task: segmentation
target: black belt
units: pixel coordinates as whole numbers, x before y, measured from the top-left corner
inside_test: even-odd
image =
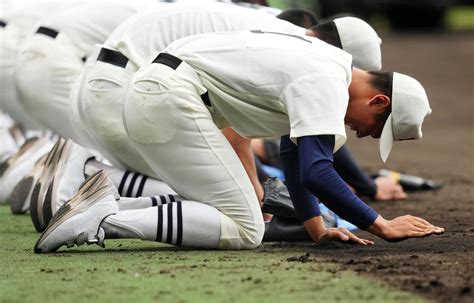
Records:
[[[120,67],[125,68],[128,62],[128,58],[126,57],[121,53],[117,51],[109,49],[103,48],[102,47],[97,58],[97,61],[99,61],[111,64]]]
[[[182,63],[182,60],[170,54],[166,53],[159,53],[157,57],[151,62],[153,63],[157,63],[165,65],[175,70],[179,67],[178,66]],[[201,95],[201,98],[203,102],[204,102],[206,106],[211,107],[212,105],[207,90],[205,93]]]
[[[59,32],[53,29],[45,27],[39,27],[36,33],[45,35],[50,37],[54,39],[55,39]]]
[[[6,27],[7,23],[5,21],[1,20],[0,21],[0,27],[3,27],[1,28]]]
[[[179,65],[181,64],[182,60],[174,56],[167,53],[160,53],[153,61],[152,63],[158,63],[163,64],[175,70],[176,70]]]

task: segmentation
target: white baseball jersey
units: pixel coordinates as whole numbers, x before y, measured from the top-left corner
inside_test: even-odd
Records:
[[[178,57],[193,67],[201,77],[205,86],[208,90],[213,107],[237,132],[245,137],[269,137],[289,134],[292,139],[299,137],[313,135],[336,135],[335,152],[346,140],[344,119],[348,101],[348,88],[351,81],[351,56],[345,52],[315,38],[258,31],[212,33],[187,37],[174,42],[163,51]],[[223,127],[222,123],[215,119],[216,125]]]
[[[83,55],[88,57],[97,43],[103,43],[114,29],[132,15],[138,11],[145,8],[149,5],[155,5],[156,1],[152,0],[146,1],[122,1],[115,2],[105,1],[92,1],[82,5],[79,5],[45,20],[43,20],[41,25],[55,30],[59,32],[65,32],[73,43]]]
[[[276,18],[265,13],[250,9],[222,3],[198,4],[187,4],[173,4],[155,11],[139,13],[132,17],[116,29],[106,41],[104,45],[119,51],[138,67],[144,64],[152,54],[163,49],[174,41],[187,36],[209,32],[226,31],[235,31],[251,29],[274,31],[303,35],[306,30],[287,22]]]

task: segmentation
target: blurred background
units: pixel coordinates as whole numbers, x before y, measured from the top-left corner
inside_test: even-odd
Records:
[[[315,14],[318,19],[324,19],[336,15],[350,15],[362,18],[370,23],[378,30],[388,30],[390,29],[399,31],[422,30],[474,30],[474,0],[253,0],[242,2],[251,2],[256,4],[265,5],[281,9],[297,8],[301,9],[305,9]]]

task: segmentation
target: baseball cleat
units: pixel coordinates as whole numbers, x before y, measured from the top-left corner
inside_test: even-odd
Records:
[[[10,196],[9,200],[12,214],[24,214],[29,210],[31,197],[33,190],[34,186],[42,174],[44,168],[44,164],[48,154],[45,154],[36,162],[33,169],[29,174],[22,178],[14,188]]]
[[[118,197],[117,191],[103,171],[99,171],[87,179],[76,194],[66,203],[59,208],[50,221],[46,229],[38,240],[34,248],[34,253],[42,253],[53,252],[65,244],[68,247],[79,246],[85,243],[90,244],[97,244],[103,248],[105,235],[104,231],[100,226],[101,222],[108,216],[117,213],[119,209],[116,200]]]
[[[270,177],[265,180],[263,185],[264,191],[263,203],[262,208],[262,212],[272,214],[279,218],[270,225],[273,230],[281,230],[289,234],[289,232],[299,232],[299,218],[295,210],[286,185],[280,180],[274,177]],[[323,218],[324,225],[328,228],[337,226],[337,221],[338,219],[334,212],[333,212],[326,207],[320,205],[321,209],[321,215]]]
[[[1,165],[0,170],[0,201],[4,202],[8,200],[16,184],[26,175],[31,172],[36,162],[51,149],[52,143],[48,139],[42,138],[39,139],[35,137],[29,139],[20,147],[16,153]]]
[[[16,125],[5,127],[0,127],[0,162],[2,163],[12,156],[18,151],[19,147],[25,143],[25,138],[23,133],[20,128]],[[0,118],[4,116],[1,114]]]
[[[87,161],[95,156],[70,140],[60,139],[56,145],[51,151],[49,156],[45,163],[45,166],[42,175],[36,184],[31,197],[31,205],[30,210],[35,228],[40,232],[44,230],[58,208],[71,198],[85,180],[84,168]]]
[[[270,177],[265,180],[263,184],[264,193],[262,209],[262,213],[268,213],[284,218],[294,219],[298,219],[298,217],[290,197],[288,190],[286,186],[282,181],[275,177]]]

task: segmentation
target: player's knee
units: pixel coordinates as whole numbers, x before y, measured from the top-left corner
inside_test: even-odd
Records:
[[[251,231],[249,232],[245,242],[245,247],[242,248],[246,249],[253,249],[257,248],[261,244],[264,234],[264,225],[263,221],[255,224]]]
[[[243,222],[241,221],[237,222],[229,217],[221,213],[221,232],[219,248],[222,249],[255,249],[260,245],[264,234],[264,224],[262,218],[257,218]]]
[[[264,223],[262,218],[259,216],[254,219],[252,223],[246,224],[239,224],[239,230],[241,237],[242,241],[241,245],[241,249],[254,249],[258,247],[261,243],[264,235]]]

